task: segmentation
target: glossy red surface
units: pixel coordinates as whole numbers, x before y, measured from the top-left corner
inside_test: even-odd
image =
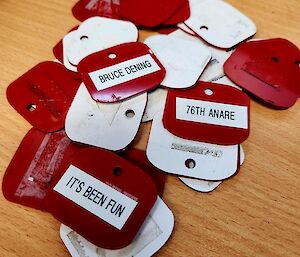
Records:
[[[251,41],[241,44],[233,53],[224,65],[224,71],[229,78],[244,89],[256,96],[271,106],[275,108],[285,109],[291,107],[296,101],[300,95],[300,70],[299,66],[300,60],[300,51],[296,46],[287,40],[278,38],[279,39],[274,39]]]
[[[246,94],[239,90],[230,86],[207,82],[198,82],[194,87],[184,90],[169,90],[168,93],[164,112],[163,121],[164,127],[173,134],[179,137],[190,140],[222,145],[231,145],[240,144],[249,137],[250,125],[250,99]],[[176,98],[181,98],[206,101],[210,102],[228,104],[248,107],[248,129],[224,126],[184,120],[176,119]],[[205,92],[206,88],[212,90],[213,94],[208,96]]]
[[[156,187],[151,178],[147,175],[139,168],[114,153],[98,148],[90,148],[80,151],[74,155],[70,163],[74,166],[104,183],[115,188],[122,193],[135,199],[138,203],[121,230],[118,229],[71,201],[54,190],[53,189],[61,177],[66,171],[66,167],[62,167],[53,180],[48,190],[45,201],[46,208],[50,212],[61,222],[65,224],[77,232],[85,238],[96,245],[108,249],[117,249],[122,248],[130,244],[133,240],[144,221],[154,204],[157,198],[157,192]],[[121,173],[117,175],[113,172],[115,168],[121,169]]]
[[[8,86],[7,91],[7,98],[10,104],[34,127],[45,132],[53,132],[64,128],[65,117],[80,84],[79,80],[74,79],[72,73],[69,71],[62,65],[55,62],[47,61],[38,64]]]
[[[90,55],[83,59],[78,65],[78,71],[82,77],[83,81],[85,84],[93,99],[100,102],[117,102],[141,93],[152,90],[159,86],[165,76],[165,69],[154,54],[152,52],[147,45],[137,42],[132,42],[119,45]],[[90,77],[89,73],[109,67],[148,54],[153,58],[160,68],[158,71],[137,78],[99,91],[97,89]],[[108,57],[113,53],[117,56],[113,59]]]

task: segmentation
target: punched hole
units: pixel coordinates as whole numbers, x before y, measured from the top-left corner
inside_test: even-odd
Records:
[[[209,88],[206,88],[204,91],[205,94],[209,96],[213,95],[213,90]]]
[[[276,57],[272,57],[271,60],[278,63],[279,61],[280,60]]]
[[[89,37],[84,35],[80,37],[80,40],[83,41],[89,39],[87,38]]]
[[[37,107],[36,108],[36,104],[30,104],[27,106],[27,110],[30,112],[31,112],[35,111]]]
[[[208,30],[208,27],[206,26],[202,26],[201,25],[200,30]]]
[[[297,67],[300,67],[300,61],[295,61],[295,64],[299,66]]]
[[[130,110],[126,110],[125,114],[127,118],[133,118],[135,116],[135,112],[133,110],[129,109]]]
[[[28,177],[28,181],[33,182],[34,180],[34,178],[32,177]]]
[[[122,170],[120,167],[115,167],[113,170],[113,174],[116,176],[120,176],[123,171]]]
[[[108,53],[108,56],[110,59],[114,59],[118,56],[114,53],[110,53],[109,55]]]
[[[185,161],[185,165],[188,169],[192,169],[195,168],[196,164],[196,162],[192,159],[188,159]]]

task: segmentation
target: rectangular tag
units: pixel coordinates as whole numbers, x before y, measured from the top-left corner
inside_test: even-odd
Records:
[[[137,202],[97,179],[74,166],[71,165],[56,185],[55,184],[54,190],[98,217],[118,229],[121,230],[124,225],[135,208],[137,204]]]
[[[102,90],[122,83],[127,82],[140,77],[153,73],[161,69],[149,53],[145,55],[129,60],[123,62],[106,68],[95,71],[88,73],[95,86],[98,90]]]
[[[248,129],[248,107],[235,105],[212,102],[182,98],[176,97],[176,119],[197,122],[208,124],[218,125],[239,128]]]

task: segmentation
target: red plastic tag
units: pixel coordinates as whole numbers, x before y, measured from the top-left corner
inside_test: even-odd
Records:
[[[75,18],[81,21],[83,21],[91,17],[98,16],[116,19],[120,18],[118,14],[119,12],[119,8],[120,4],[118,1],[110,0],[80,0],[73,6],[72,11],[73,14]]]
[[[63,53],[63,39],[61,39],[53,48],[53,53],[56,58],[59,62],[63,64],[64,60]],[[71,29],[68,33],[69,33],[78,29],[79,26],[75,26],[75,27]]]
[[[43,204],[47,189],[58,169],[62,166],[69,162],[70,157],[84,146],[71,142],[63,130],[53,133],[45,133],[32,128],[25,136],[6,170],[3,180],[2,189],[5,198],[13,202],[39,209],[43,209]]]
[[[190,17],[190,8],[189,1],[185,1],[185,2],[170,18],[166,21],[165,21],[163,25],[177,25],[179,23],[184,21]]]
[[[137,42],[119,45],[93,54],[83,59],[78,66],[78,70],[81,75],[86,86],[94,100],[101,102],[117,102],[141,93],[155,89],[163,81],[165,74],[165,69],[154,54],[152,52],[145,44]]]
[[[171,24],[169,19],[177,13],[187,2],[186,0],[167,0],[163,1],[159,0],[151,0],[153,1],[143,0],[138,1],[134,0],[126,0],[125,3],[121,2],[119,13],[121,17],[131,21],[138,25],[151,28],[152,27],[156,27],[163,24],[168,21],[169,26]]]
[[[63,65],[55,62],[48,61],[39,64],[34,67],[12,83],[11,83],[7,89],[7,98],[10,103],[33,127],[46,132],[51,132],[59,130],[64,127],[65,117],[81,82],[74,79],[69,71],[67,71]]]
[[[164,127],[173,134],[179,137],[190,140],[222,145],[230,145],[241,144],[249,135],[249,131],[250,99],[246,94],[239,90],[229,86],[206,82],[198,82],[194,87],[188,90],[169,90],[166,102],[163,120]]]
[[[272,106],[278,108],[286,109],[294,104],[300,95],[300,70],[299,66],[300,60],[300,52],[298,48],[290,42],[284,39],[271,39],[269,40],[265,40],[251,41],[241,44],[233,53],[224,65],[224,69],[227,76],[233,81],[244,89],[258,97]]]
[[[131,162],[146,172],[152,179],[156,185],[157,190],[161,198],[163,194],[165,184],[166,176],[163,172],[152,165],[151,164],[148,160],[146,156],[146,152],[145,151],[133,148],[129,148],[119,154],[125,159]]]
[[[69,167],[61,169],[57,176],[53,181],[47,193],[45,201],[48,211],[52,213],[59,221],[73,229],[89,241],[100,247],[108,249],[118,249],[129,245],[132,241],[149,213],[157,198],[157,193],[155,185],[151,179],[141,169],[113,153],[99,148],[89,148],[78,152],[73,158]]]

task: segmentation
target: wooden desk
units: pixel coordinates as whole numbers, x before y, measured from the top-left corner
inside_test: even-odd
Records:
[[[251,137],[243,144],[246,155],[246,161],[238,175],[224,183],[213,193],[201,194],[187,188],[175,177],[169,176],[166,186],[164,199],[175,215],[176,223],[174,232],[167,244],[156,256],[280,256],[291,257],[300,255],[300,132],[300,99],[297,104],[288,110],[280,111],[269,109],[252,100],[251,121]],[[71,8],[76,1],[46,0],[42,1],[26,0],[19,1],[11,0],[0,0],[0,7],[0,132],[0,175],[1,179],[6,168],[25,133],[29,130],[30,125],[10,107],[6,99],[5,91],[8,84],[39,62],[53,59],[52,48],[59,39],[72,27],[78,23],[71,14]],[[69,256],[59,237],[59,223],[49,214],[7,202],[0,193],[0,256]],[[289,39],[300,48],[300,0],[262,0],[258,1],[246,0],[229,0],[229,2],[253,19],[258,26],[257,38],[281,37]],[[145,148],[150,127],[150,123],[142,126],[136,143],[139,148]],[[143,33],[143,38],[148,34]]]

